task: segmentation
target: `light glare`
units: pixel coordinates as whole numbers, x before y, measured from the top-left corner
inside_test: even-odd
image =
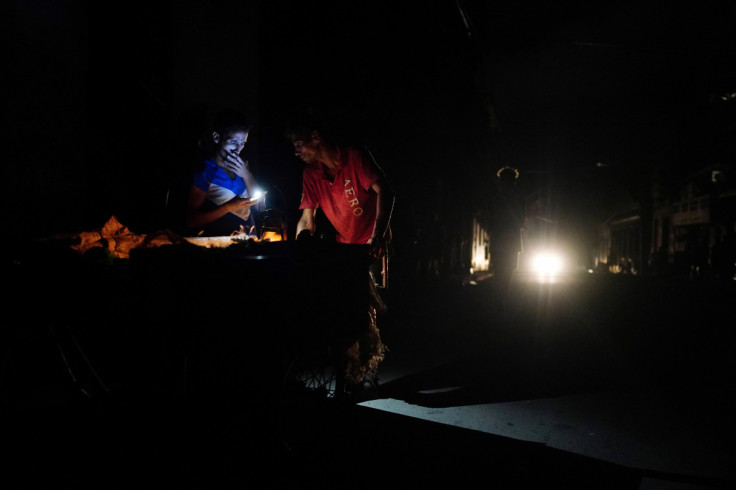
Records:
[[[538,274],[544,276],[552,276],[560,272],[562,268],[562,261],[559,256],[551,253],[539,253],[534,258],[532,262],[533,270]]]

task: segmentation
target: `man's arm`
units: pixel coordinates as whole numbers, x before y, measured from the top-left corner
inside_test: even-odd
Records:
[[[395,195],[385,176],[385,175],[368,148],[364,147],[362,151],[363,160],[370,162],[375,168],[379,170],[379,178],[371,185],[371,189],[377,194],[376,213],[376,218],[373,231],[371,236],[367,243],[372,245],[371,249],[383,249],[386,240],[391,239],[389,226],[395,199]]]
[[[303,209],[302,214],[297,224],[296,231],[297,238],[302,231],[307,230],[312,235],[314,234],[316,227],[316,223],[315,218],[316,214],[316,210],[311,208]]]
[[[371,187],[377,195],[377,205],[376,219],[372,235],[368,243],[372,244],[376,241],[388,239],[387,233],[393,209],[395,198],[393,191],[387,182],[385,178],[381,177],[377,181],[373,183]]]

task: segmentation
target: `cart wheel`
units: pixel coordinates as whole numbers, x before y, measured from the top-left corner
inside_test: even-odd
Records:
[[[284,376],[278,414],[279,419],[278,426],[282,443],[290,455],[299,459],[308,459],[310,444],[313,448],[316,441],[334,429],[334,424],[341,419],[340,414],[344,413],[349,400],[344,394],[344,374],[338,377],[338,373],[344,373],[344,369],[340,369],[333,359],[326,355],[307,356],[300,352],[287,366]]]
[[[284,374],[283,387],[285,401],[303,401],[310,400],[315,401],[344,399],[348,394],[347,384],[345,378],[345,364],[331,355],[328,349],[321,349],[317,352],[301,352],[292,359]]]
[[[333,363],[317,359],[300,359],[298,358],[293,360],[287,371],[284,383],[287,396],[290,395],[303,396],[311,398],[322,398],[327,399],[334,398],[336,393],[337,388],[336,371]]]

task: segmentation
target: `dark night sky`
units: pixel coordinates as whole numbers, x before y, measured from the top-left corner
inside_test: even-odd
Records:
[[[643,168],[662,161],[675,170],[695,154],[702,138],[699,118],[711,95],[734,84],[733,2],[698,2],[660,10],[634,2],[592,7],[589,2],[380,1],[360,2],[275,0],[262,2],[196,1],[88,6],[78,2],[11,2],[14,29],[10,30],[12,99],[6,115],[12,123],[9,174],[17,180],[9,196],[15,207],[9,228],[40,232],[89,227],[114,213],[141,231],[162,225],[165,190],[177,186],[203,114],[225,105],[246,111],[257,124],[248,153],[262,180],[284,190],[290,213],[296,208],[299,169],[280,133],[289,112],[310,103],[323,108],[337,126],[369,146],[391,178],[398,194],[396,224],[410,229],[416,215],[437,212],[447,221],[470,212],[494,171],[505,164],[518,168],[571,229],[605,218]],[[44,196],[20,207],[29,186]],[[596,162],[608,165],[602,177]]]

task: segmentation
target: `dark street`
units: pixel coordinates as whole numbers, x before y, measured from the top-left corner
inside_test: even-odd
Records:
[[[343,0],[238,0],[119,3],[11,0],[8,4],[5,116],[9,143],[5,147],[0,276],[4,317],[0,335],[0,439],[5,444],[0,489],[110,488],[400,489],[529,488],[660,490],[736,489],[736,361],[733,329],[736,264],[736,2],[719,0],[686,3],[450,0],[347,2]],[[368,270],[379,285],[385,311],[367,282]],[[540,264],[553,270],[543,280],[532,272]],[[369,372],[361,384],[345,380],[361,370]]]
[[[186,392],[174,377],[156,378],[173,357],[136,338],[121,353],[103,343],[95,345],[83,324],[73,327],[90,364],[103,379],[115,362],[123,369],[101,381],[110,392],[79,391],[89,373],[75,367],[61,340],[39,328],[16,332],[5,361],[3,430],[9,450],[5,488],[51,488],[88,486],[98,488],[375,488],[441,488],[481,484],[493,488],[735,488],[732,412],[736,402],[729,312],[735,284],[582,274],[547,285],[519,274],[513,282],[508,307],[503,311],[492,291],[492,277],[467,286],[461,279],[397,277],[383,295],[390,309],[377,320],[389,352],[379,371],[379,387],[355,403],[315,396],[290,396],[257,355],[237,365],[249,373],[220,380],[211,391]],[[127,325],[120,317],[100,323],[99,328],[121,328]],[[235,328],[223,330],[235,342],[244,338]],[[220,356],[245,355],[236,349]],[[133,335],[154,335],[132,328]]]

